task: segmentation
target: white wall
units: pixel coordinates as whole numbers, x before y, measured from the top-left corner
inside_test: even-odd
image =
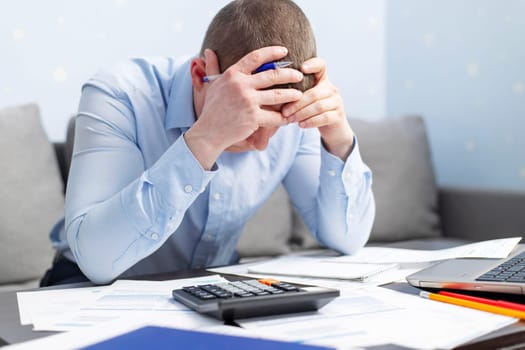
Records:
[[[0,14],[0,50],[1,54],[0,77],[0,108],[25,102],[37,102],[40,106],[46,131],[52,140],[64,140],[67,119],[76,111],[82,84],[100,67],[128,57],[162,55],[175,56],[197,52],[206,28],[213,15],[228,1],[210,0],[188,1],[184,0],[71,0],[59,0],[39,1],[35,0],[1,1],[2,7]],[[349,114],[365,118],[376,118],[384,116],[385,110],[385,0],[358,1],[312,0],[297,0],[299,4],[310,19],[317,37],[319,55],[328,62],[330,78],[340,87]]]
[[[408,113],[420,114],[425,118],[431,143],[439,183],[443,186],[489,188],[525,191],[525,139],[523,135],[525,128],[525,0],[496,1],[492,0],[443,0],[438,2],[430,0],[397,0],[388,4],[387,19],[387,115],[398,115]]]

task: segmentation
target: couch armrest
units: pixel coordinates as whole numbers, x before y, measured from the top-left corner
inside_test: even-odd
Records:
[[[65,144],[62,142],[54,142],[53,145],[57,160],[59,167],[62,180],[63,184],[63,192],[65,193],[66,184],[68,172],[68,167],[65,152]]]
[[[439,188],[439,204],[442,228],[444,236],[475,241],[525,235],[525,192],[519,192],[471,189],[446,188]]]
[[[75,128],[75,118],[74,116],[69,119],[67,129],[66,140],[62,142],[54,142],[53,144],[60,171],[64,186],[63,192],[65,193],[69,171],[70,166],[71,162],[73,149]]]

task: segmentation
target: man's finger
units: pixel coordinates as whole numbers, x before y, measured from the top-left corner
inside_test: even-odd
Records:
[[[330,111],[338,109],[340,106],[340,101],[335,97],[334,96],[324,99],[317,100],[313,103],[312,103],[299,110],[294,113],[294,121],[299,122]]]
[[[262,127],[277,127],[287,125],[288,121],[280,114],[280,112],[269,109],[263,107],[257,117],[259,126]]]
[[[284,104],[292,102],[297,101],[302,98],[302,92],[298,90],[290,88],[286,88],[282,89],[273,89],[258,91],[257,94],[258,98],[257,99],[259,105],[269,106],[276,105]]]
[[[304,62],[301,66],[301,71],[305,74],[314,74],[317,82],[318,81],[319,81],[326,76],[326,63],[323,59],[316,57],[314,57]]]
[[[321,114],[312,117],[303,121],[299,122],[299,126],[302,128],[317,128],[325,126],[332,124],[336,117],[336,112],[332,111],[327,111]]]
[[[221,73],[220,70],[219,62],[217,56],[213,50],[209,49],[205,49],[204,53],[206,65],[206,75],[209,76],[216,75]]]
[[[292,103],[288,104],[282,108],[282,114],[287,117],[293,114],[318,100],[324,99],[329,97],[332,95],[332,91],[325,89],[319,87],[321,86],[317,86],[304,92],[302,97],[299,101]]]
[[[279,68],[258,73],[254,75],[254,88],[258,89],[263,89],[271,87],[275,85],[286,84],[291,84],[300,82],[303,78],[303,74],[299,71],[294,69],[288,68]]]
[[[279,46],[268,46],[270,47],[265,47],[252,51],[240,59],[236,64],[232,65],[233,68],[237,70],[246,74],[250,74],[256,70],[260,66],[265,63],[276,61],[281,59],[287,55],[288,51],[285,47]]]

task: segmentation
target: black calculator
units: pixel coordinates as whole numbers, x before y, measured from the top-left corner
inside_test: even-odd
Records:
[[[246,279],[222,283],[189,286],[178,289],[172,291],[173,298],[194,310],[226,321],[231,321],[238,319],[317,310],[340,295],[338,290],[320,287],[301,287],[271,279]]]

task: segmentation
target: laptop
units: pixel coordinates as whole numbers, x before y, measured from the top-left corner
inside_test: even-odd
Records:
[[[525,294],[525,244],[518,244],[507,258],[501,259],[463,258],[445,260],[432,265],[406,277],[409,284],[416,287],[434,289],[448,289],[481,292],[490,292],[514,294]]]

